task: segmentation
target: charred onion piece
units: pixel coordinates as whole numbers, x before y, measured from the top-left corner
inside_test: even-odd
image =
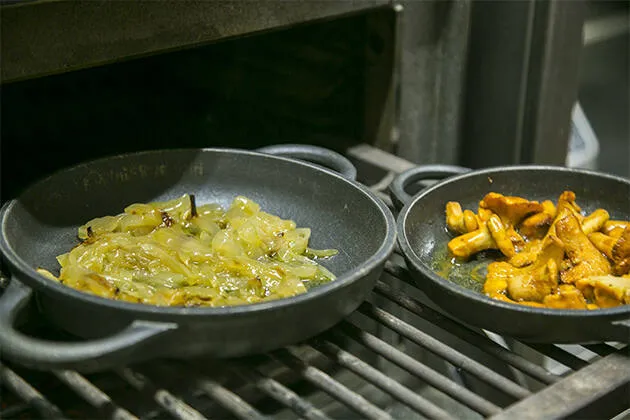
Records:
[[[160,212],[162,221],[164,226],[169,227],[170,227],[175,223],[172,217],[166,211],[162,211]]]
[[[196,201],[194,193],[189,195],[191,210],[191,218],[197,217],[198,213],[197,212]]]

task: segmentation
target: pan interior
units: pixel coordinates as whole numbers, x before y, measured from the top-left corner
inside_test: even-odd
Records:
[[[186,193],[195,193],[197,205],[214,202],[227,207],[237,195],[244,195],[260,204],[263,211],[296,221],[298,226],[312,228],[310,247],[316,248],[336,248],[340,254],[322,263],[339,278],[353,271],[377,252],[387,236],[388,223],[382,211],[374,202],[372,197],[348,181],[307,165],[247,152],[207,149],[203,150],[177,150],[148,152],[94,161],[58,173],[36,184],[20,197],[3,219],[3,226],[6,243],[32,268],[42,267],[58,274],[58,266],[55,257],[77,244],[76,230],[79,225],[95,217],[121,213],[124,207],[132,203],[171,199]]]
[[[500,255],[494,251],[484,252],[464,263],[453,264],[447,249],[447,243],[455,236],[446,230],[445,213],[445,206],[448,201],[459,201],[463,208],[477,212],[479,202],[487,193],[492,192],[523,197],[532,200],[544,201],[548,199],[556,203],[559,195],[565,190],[570,190],[576,193],[578,203],[584,212],[589,213],[598,208],[605,208],[610,214],[612,219],[628,220],[630,216],[630,183],[611,177],[599,176],[587,173],[552,168],[538,169],[523,169],[490,171],[445,182],[435,189],[431,189],[409,209],[405,222],[405,236],[415,255],[424,265],[442,277],[468,289],[481,292],[485,276],[485,267]]]

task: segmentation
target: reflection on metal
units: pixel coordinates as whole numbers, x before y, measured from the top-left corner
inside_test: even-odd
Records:
[[[630,16],[624,13],[625,14],[616,14],[608,16],[596,18],[585,22],[584,27],[584,44],[588,46],[614,38],[630,32]]]

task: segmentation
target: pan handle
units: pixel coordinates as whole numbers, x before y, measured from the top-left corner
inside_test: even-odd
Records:
[[[298,144],[285,144],[279,145],[266,146],[255,150],[262,153],[291,158],[306,161],[336,171],[346,178],[352,180],[356,180],[357,172],[356,168],[347,158],[340,154],[331,150],[317,146]]]
[[[464,167],[449,165],[439,165],[427,165],[415,167],[407,170],[397,175],[390,185],[390,196],[395,207],[399,210],[414,198],[405,190],[411,185],[420,181],[435,180],[440,180],[467,172],[472,170]],[[424,188],[429,187],[426,184]]]
[[[29,367],[45,370],[54,369],[72,369],[84,371],[98,370],[113,367],[120,362],[124,364],[126,357],[142,344],[177,328],[177,324],[146,321],[135,321],[126,328],[112,336],[100,339],[81,342],[60,342],[43,340],[30,337],[16,330],[14,326],[17,316],[26,305],[33,295],[33,289],[12,278],[8,286],[0,298],[0,351],[9,359]]]

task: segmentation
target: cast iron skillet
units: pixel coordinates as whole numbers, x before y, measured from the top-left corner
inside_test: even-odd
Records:
[[[93,371],[162,356],[180,358],[202,355],[220,358],[263,352],[306,339],[328,329],[357,308],[371,290],[395,244],[395,219],[386,206],[367,189],[353,180],[357,172],[348,160],[330,150],[309,146],[290,145],[265,149],[267,153],[230,149],[195,149],[140,152],[91,161],[54,174],[32,186],[18,198],[7,203],[0,212],[0,249],[12,276],[10,284],[0,299],[0,348],[4,357],[34,368],[43,369],[62,368]],[[338,277],[334,282],[312,289],[306,294],[276,301],[234,307],[212,308],[160,307],[106,299],[75,290],[44,278],[34,270],[39,266],[58,273],[55,257],[77,244],[76,228],[93,217],[119,213],[127,204],[172,198],[194,192],[198,204],[215,201],[227,207],[236,195],[245,195],[259,203],[263,210],[312,228],[311,246],[318,248],[337,248],[340,254],[323,263]],[[15,328],[16,317],[33,297],[37,301],[39,313],[49,321],[84,340],[75,342],[53,342],[27,336]],[[344,173],[345,177],[322,167],[332,167]],[[297,156],[317,164],[308,163],[285,156]]]
[[[459,201],[463,207],[476,211],[479,201],[490,191],[537,200],[551,199],[555,203],[562,190],[573,190],[576,194],[578,203],[587,213],[599,207],[607,210],[613,219],[629,220],[630,216],[630,180],[610,175],[590,171],[547,166],[506,166],[473,171],[455,166],[436,165],[414,168],[402,173],[394,181],[390,190],[395,206],[402,208],[397,219],[398,242],[408,265],[419,285],[433,301],[445,311],[468,324],[529,342],[582,343],[605,341],[630,341],[630,305],[598,310],[562,310],[530,307],[493,300],[480,292],[482,284],[471,279],[471,270],[480,264],[475,260],[462,266],[447,278],[438,274],[447,255],[447,243],[453,237],[445,228],[445,204],[449,201]],[[404,189],[422,180],[440,180],[411,197]]]

